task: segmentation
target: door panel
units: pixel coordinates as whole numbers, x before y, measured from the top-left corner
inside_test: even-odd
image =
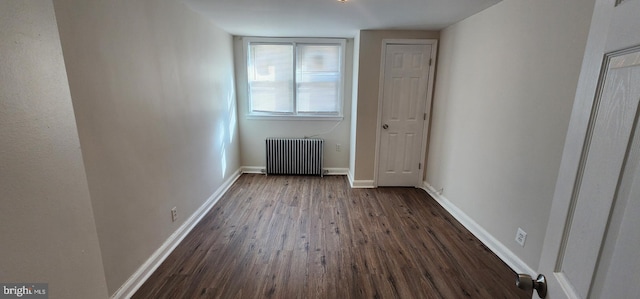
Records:
[[[640,259],[638,255],[640,247],[640,212],[640,129],[636,119],[635,131],[630,153],[628,156],[615,205],[607,231],[604,245],[599,262],[591,294],[591,298],[636,298],[640,292]]]
[[[582,178],[576,197],[575,208],[570,216],[572,220],[566,230],[566,238],[555,275],[562,275],[580,298],[587,298],[609,217],[616,195],[638,109],[638,102],[640,98],[640,67],[626,65],[618,66],[620,62],[638,55],[636,53],[613,58],[609,64],[595,120],[584,166]]]
[[[616,298],[634,286],[628,285],[621,290],[619,283],[633,281],[637,286],[640,262],[631,262],[640,250],[640,242],[634,240],[638,235],[627,228],[640,218],[638,209],[631,209],[638,200],[632,191],[639,188],[637,176],[638,142],[638,122],[640,95],[640,47],[629,48],[630,45],[640,45],[640,36],[629,32],[640,32],[640,0],[627,0],[615,8],[613,1],[596,0],[583,66],[564,151],[539,268],[540,273],[546,274],[549,285],[547,298]],[[602,65],[602,75],[598,76],[598,71]]]
[[[427,44],[414,44],[410,45],[394,44],[388,44],[385,48],[385,54],[381,112],[381,125],[385,125],[380,132],[377,184],[379,186],[414,186],[418,185],[420,159],[424,133],[426,105],[430,70],[429,61],[432,53],[432,46]]]

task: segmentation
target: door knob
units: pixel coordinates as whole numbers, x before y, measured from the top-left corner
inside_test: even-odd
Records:
[[[529,275],[525,274],[518,274],[516,280],[516,286],[521,289],[526,290],[530,290],[535,289],[537,292],[539,297],[545,299],[547,292],[547,287],[545,275],[539,274],[535,280]]]
[[[382,129],[386,129],[384,130],[388,129],[389,125],[388,127],[388,124],[384,124],[382,127],[384,128]]]

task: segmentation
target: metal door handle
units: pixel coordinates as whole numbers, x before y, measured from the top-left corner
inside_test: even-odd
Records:
[[[388,124],[385,124],[381,127],[386,130],[386,128],[387,130],[389,126],[388,125]]]
[[[531,276],[526,274],[518,274],[516,280],[516,286],[521,289],[526,290],[530,290],[535,289],[537,292],[539,297],[544,299],[547,294],[547,287],[545,275],[539,274],[534,281]]]

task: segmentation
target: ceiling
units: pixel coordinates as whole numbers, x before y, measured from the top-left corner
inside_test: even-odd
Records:
[[[211,18],[214,23],[230,34],[242,36],[307,37],[353,37],[359,30],[374,29],[408,29],[439,30],[468,17],[497,3],[502,0],[348,0],[344,4],[334,0],[183,0],[193,9]]]

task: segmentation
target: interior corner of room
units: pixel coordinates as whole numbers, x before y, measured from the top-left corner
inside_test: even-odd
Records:
[[[612,20],[640,13],[638,0],[621,1],[615,5],[612,0],[527,0],[479,1],[475,11],[456,16],[430,15],[430,24],[362,28],[329,36],[338,26],[332,23],[306,34],[296,26],[283,37],[259,24],[252,27],[254,34],[223,27],[228,18],[216,13],[207,0],[118,1],[25,0],[0,2],[0,170],[0,218],[1,281],[49,282],[52,298],[124,298],[131,295],[243,173],[260,173],[266,166],[264,145],[266,137],[318,137],[324,139],[324,168],[331,174],[347,176],[351,188],[373,188],[385,186],[381,169],[385,124],[384,96],[395,85],[385,85],[386,44],[429,44],[433,63],[424,92],[425,106],[415,111],[425,123],[419,131],[413,187],[422,188],[514,271],[533,275],[545,268],[556,243],[567,242],[552,226],[564,219],[557,213],[575,208],[569,204],[579,166],[586,134],[593,126],[590,116],[604,54],[638,45],[638,20],[622,26]],[[325,118],[273,118],[250,115],[247,80],[247,57],[242,40],[247,37],[268,37],[339,38],[345,41],[339,113]],[[607,269],[589,269],[596,278],[593,292],[607,293]],[[602,261],[615,265],[615,239],[602,240]],[[354,14],[361,3],[351,0],[339,4]],[[612,226],[624,231],[627,218],[611,218]],[[433,1],[438,9],[449,12],[443,1]],[[624,209],[612,207],[613,215],[624,216]],[[257,8],[246,13],[256,18],[261,10]],[[619,180],[632,184],[631,175]],[[334,18],[349,19],[345,14]]]

